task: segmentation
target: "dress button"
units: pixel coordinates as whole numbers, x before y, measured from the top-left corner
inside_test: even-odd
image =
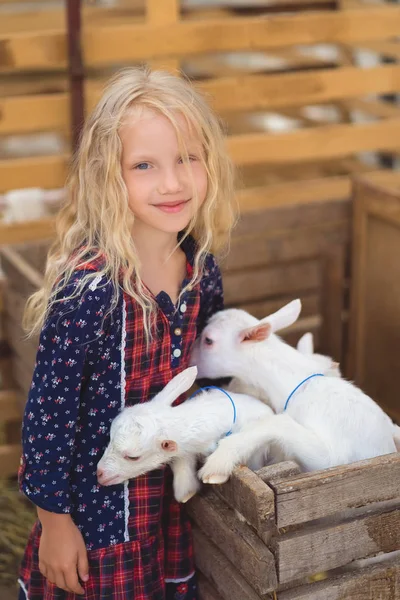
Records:
[[[181,336],[182,332],[181,328],[177,327],[179,328],[175,328],[174,333],[177,336]]]
[[[177,358],[181,356],[181,350],[177,348],[173,352],[173,356]]]
[[[180,311],[183,313],[185,313],[187,309],[187,305],[184,303],[182,303],[180,307]]]

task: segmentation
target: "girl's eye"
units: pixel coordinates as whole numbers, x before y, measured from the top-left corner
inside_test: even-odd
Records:
[[[137,461],[141,458],[140,457],[139,455],[138,457],[125,455],[125,459],[132,461]]]
[[[194,155],[189,155],[188,157],[188,161],[190,162],[194,162],[198,160],[196,156]],[[184,161],[185,160],[181,157],[179,160],[180,163],[183,163]]]
[[[139,164],[134,167],[135,170],[148,170],[149,166],[150,167],[149,163],[144,162]]]
[[[206,345],[211,346],[213,344],[213,340],[211,338],[205,337],[204,341]]]

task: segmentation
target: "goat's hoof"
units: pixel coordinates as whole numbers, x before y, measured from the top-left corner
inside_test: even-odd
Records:
[[[190,492],[181,499],[177,501],[181,502],[179,503],[187,503],[190,499],[196,495],[197,491],[198,490],[191,492]]]
[[[216,485],[222,484],[228,481],[229,477],[228,475],[224,475],[212,474],[214,475],[206,476],[202,479],[204,483]]]

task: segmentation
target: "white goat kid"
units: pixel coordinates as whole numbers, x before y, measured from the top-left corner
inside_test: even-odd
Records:
[[[348,463],[397,451],[394,441],[394,427],[387,416],[375,402],[354,385],[342,378],[318,376],[306,381],[309,377],[320,373],[318,360],[303,354],[285,343],[273,333],[294,323],[300,314],[301,302],[297,299],[261,322],[242,310],[232,309],[220,312],[213,316],[195,345],[191,363],[197,365],[200,377],[213,378],[235,376],[245,383],[264,390],[276,415],[258,423],[250,430],[233,435],[220,441],[217,449],[207,460],[199,475],[205,483],[220,483],[227,480],[237,464],[245,464],[249,456],[262,449],[269,453],[272,447],[277,445],[287,459],[295,459],[305,472]],[[289,403],[287,398],[297,389]]]
[[[174,477],[174,497],[180,502],[186,502],[197,492],[200,486],[196,471],[196,460],[198,456],[208,456],[216,447],[219,440],[229,432],[235,433],[252,425],[260,419],[265,420],[273,415],[272,410],[256,399],[242,394],[229,394],[235,404],[219,389],[200,392],[180,405],[173,407],[173,402],[193,385],[197,375],[197,368],[191,367],[174,377],[156,397],[148,402],[125,408],[114,420],[111,426],[110,442],[98,464],[98,482],[103,485],[114,485],[148,472],[170,463]],[[250,466],[257,468],[263,466],[263,449],[250,459]]]

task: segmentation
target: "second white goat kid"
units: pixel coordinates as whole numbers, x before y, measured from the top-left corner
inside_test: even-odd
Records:
[[[255,424],[260,419],[265,420],[273,415],[272,410],[257,399],[247,395],[231,393],[227,395],[218,388],[200,392],[178,406],[172,406],[173,402],[193,385],[197,375],[197,367],[191,367],[178,374],[151,401],[125,408],[112,422],[110,434],[110,442],[98,464],[97,476],[100,485],[114,485],[156,469],[170,463],[174,478],[173,486],[175,498],[180,502],[186,502],[197,492],[200,486],[196,471],[197,467],[196,460],[198,456],[208,456],[216,447],[219,440],[228,434],[237,432]],[[249,459],[249,466],[255,469],[264,466],[263,449]]]
[[[245,464],[249,456],[262,448],[267,452],[277,445],[286,458],[296,460],[304,471],[312,471],[395,452],[394,427],[386,415],[374,401],[353,384],[339,377],[324,376],[319,369],[319,362],[286,344],[273,333],[294,323],[300,314],[301,304],[299,300],[295,300],[275,313],[260,321],[242,310],[232,309],[220,312],[213,316],[193,348],[192,363],[198,366],[199,377],[212,378],[235,376],[244,383],[264,390],[276,415],[258,423],[250,430],[233,435],[220,441],[217,449],[207,460],[199,475],[205,483],[220,483],[227,480],[235,467],[240,464]]]

